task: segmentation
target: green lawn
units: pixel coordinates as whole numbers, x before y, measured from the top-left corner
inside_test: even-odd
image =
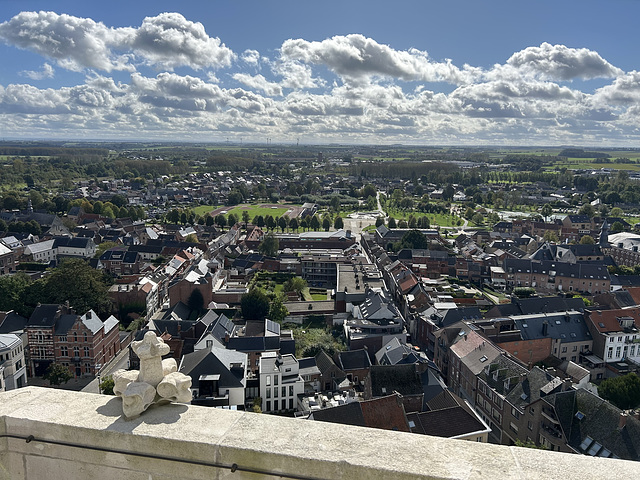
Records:
[[[256,205],[239,205],[228,210],[228,213],[232,213],[242,219],[242,212],[248,209],[251,220],[257,215],[265,216],[270,215],[274,217],[283,215],[288,211],[288,207],[284,206],[275,208],[267,207],[260,207]]]
[[[410,212],[393,210],[387,212],[392,217],[396,219],[396,221],[403,219],[407,220],[411,214],[417,219],[424,216],[429,217],[430,225],[434,226],[438,225],[439,226],[448,227],[457,226],[457,220],[459,219],[463,221],[461,218],[455,215],[426,213],[418,212]]]
[[[240,205],[232,207],[230,205],[227,210],[227,215],[232,213],[240,219],[242,218],[242,211],[249,210],[250,219],[253,219],[257,215],[268,216],[266,215],[277,216],[281,216],[288,211],[288,207],[285,206],[273,208],[269,207],[260,207],[256,205]],[[197,215],[203,215],[218,208],[223,208],[223,206],[203,205],[192,208]]]
[[[198,215],[202,216],[209,212],[213,211],[214,210],[220,206],[205,205],[201,205],[194,208],[193,209],[196,215]]]

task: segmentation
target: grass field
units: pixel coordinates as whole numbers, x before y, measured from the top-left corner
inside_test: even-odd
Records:
[[[262,207],[251,205],[238,205],[240,206],[230,207],[227,210],[227,215],[232,213],[241,219],[243,211],[247,210],[249,211],[250,219],[253,219],[257,215],[268,216],[266,215],[277,216],[281,216],[289,210],[286,206],[274,208],[268,207]],[[203,215],[218,208],[222,208],[221,206],[202,205],[194,208],[194,210],[197,215]]]
[[[437,225],[445,227],[458,226],[458,220],[463,221],[461,217],[444,214],[437,214],[417,212],[408,212],[392,210],[386,212],[397,221],[403,219],[407,220],[412,214],[416,219],[424,216],[428,217],[431,225],[433,226]]]

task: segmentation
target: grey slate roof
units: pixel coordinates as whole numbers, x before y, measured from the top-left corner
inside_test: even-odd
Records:
[[[370,370],[371,392],[373,397],[379,397],[389,395],[395,391],[403,395],[418,395],[424,393],[421,378],[413,364],[404,364],[400,365],[377,365],[371,366]]]
[[[626,419],[625,427],[619,428],[621,410],[585,389],[580,389],[557,393],[543,400],[554,406],[564,433],[570,446],[580,453],[598,456],[607,456],[636,461],[640,460],[640,421],[630,416]],[[578,411],[582,413],[581,419],[575,415]]]

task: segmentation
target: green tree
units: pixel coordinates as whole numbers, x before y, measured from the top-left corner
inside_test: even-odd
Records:
[[[60,385],[64,382],[66,384],[69,380],[73,378],[73,375],[69,368],[59,364],[53,363],[48,367],[44,376],[42,377],[46,380],[48,380],[50,385]]]
[[[320,229],[320,221],[317,215],[314,215],[311,219],[309,225],[310,229],[314,231],[316,231]]]
[[[284,292],[294,292],[299,295],[302,295],[303,290],[307,287],[307,282],[300,277],[292,277],[284,282],[283,287]]]
[[[583,235],[585,236],[582,236],[579,243],[585,245],[591,245],[595,244],[595,241],[592,236],[588,235]]]
[[[543,237],[545,241],[552,242],[556,242],[556,244],[559,240],[556,232],[552,230],[546,230]]]
[[[25,306],[24,298],[32,282],[29,276],[22,272],[12,275],[8,275],[0,276],[0,311],[6,311],[13,310],[22,315],[26,315],[28,310]]]
[[[241,311],[244,319],[249,320],[263,319],[269,314],[269,299],[262,289],[254,287],[246,294],[241,297]]]
[[[185,239],[185,242],[190,243],[198,243],[198,239],[196,234],[194,233],[189,233]]]
[[[100,272],[94,269],[86,262],[80,259],[64,259],[59,266],[53,269],[51,274],[45,278],[44,291],[46,297],[41,300],[42,303],[57,303],[61,304],[68,301],[75,310],[82,314],[92,309],[99,314],[107,314],[111,312],[112,303],[108,293],[110,285],[110,280]]]
[[[603,398],[609,401],[621,409],[631,409],[640,406],[640,377],[634,373],[630,373],[626,375],[604,380],[598,387],[598,394]]]
[[[375,186],[371,184],[367,184],[363,189],[362,191],[362,195],[361,196],[366,199],[367,198],[371,196],[376,197],[377,193]]]
[[[214,223],[214,218],[208,213],[206,213],[204,217],[206,226],[212,226]]]
[[[99,384],[99,388],[102,394],[109,395],[114,395],[114,391],[113,391],[115,384],[115,383],[112,376],[110,375],[106,375],[108,376],[103,377]]]
[[[540,211],[541,215],[544,217],[545,221],[548,221],[548,218],[553,214],[553,210],[552,206],[548,203],[547,203],[542,206],[542,207]]]
[[[590,217],[591,217],[595,216],[596,212],[595,208],[589,203],[583,205],[580,209],[578,213],[582,215],[586,215]]]
[[[611,217],[621,218],[624,214],[624,211],[619,207],[615,207],[611,209],[610,214]]]
[[[105,252],[110,249],[118,246],[118,244],[114,242],[110,241],[104,241],[97,246],[96,251],[94,258],[100,258],[104,252]]]
[[[343,219],[339,216],[336,216],[335,220],[334,221],[334,228],[337,230],[344,228],[344,223]]]
[[[340,210],[340,206],[341,206],[339,197],[337,195],[333,195],[335,196],[332,196],[330,202],[330,206],[334,212],[339,212]]]
[[[271,320],[279,322],[282,322],[289,313],[286,307],[283,302],[281,295],[276,295],[274,299],[271,302],[268,315]]]
[[[281,230],[281,232],[284,232],[288,225],[288,220],[287,222],[288,217],[285,215],[279,218],[278,218],[277,222],[278,226]]]
[[[221,214],[220,214],[215,217],[215,223],[223,230],[227,223],[227,220],[225,216]]]
[[[237,224],[238,223],[238,219],[237,215],[233,214],[234,213],[229,213],[227,219],[228,226],[231,227]]]
[[[392,217],[390,217],[388,221],[388,228],[390,229],[394,229],[397,227],[396,220]]]
[[[279,248],[279,241],[277,237],[272,233],[267,233],[264,237],[258,248],[259,252],[266,256],[273,257],[277,255]]]
[[[484,223],[484,216],[480,213],[475,213],[472,218],[471,221],[477,225],[483,225]]]
[[[298,220],[296,218],[292,218],[289,223],[289,227],[292,231],[296,231],[297,232],[299,228]]]
[[[624,226],[623,225],[620,221],[616,221],[612,224],[610,232],[613,233],[619,233],[623,231],[624,230]]]
[[[331,220],[327,217],[325,216],[322,221],[322,226],[325,231],[327,231],[330,229],[331,225]]]
[[[245,227],[245,229],[250,220],[250,215],[248,210],[243,210],[242,213],[242,220],[244,224]]]
[[[404,234],[400,242],[400,248],[417,249],[428,249],[429,243],[425,235],[423,235],[420,231],[416,230],[411,230]]]
[[[384,225],[384,218],[379,216],[379,217],[376,218],[376,220],[375,224],[376,228],[382,225]]]

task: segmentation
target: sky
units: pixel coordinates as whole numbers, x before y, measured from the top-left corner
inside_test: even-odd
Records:
[[[307,144],[512,145],[640,147],[640,28],[640,0],[540,0],[536,2],[459,0],[349,0],[316,2],[280,0],[135,1],[60,1],[0,0],[0,139],[131,140]]]

